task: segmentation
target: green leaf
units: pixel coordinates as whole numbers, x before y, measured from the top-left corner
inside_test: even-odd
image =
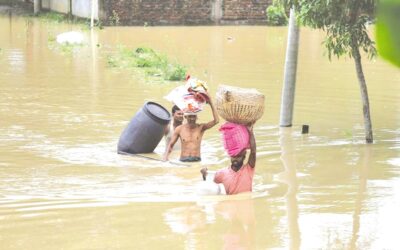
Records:
[[[380,0],[378,8],[378,15],[376,29],[377,43],[378,53],[385,59],[397,66],[400,67],[400,34],[399,30],[400,18],[400,0]]]

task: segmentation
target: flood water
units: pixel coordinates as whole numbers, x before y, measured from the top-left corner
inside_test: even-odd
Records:
[[[323,33],[306,29],[301,29],[293,128],[282,129],[278,126],[287,32],[287,27],[110,27],[92,32],[83,28],[86,43],[67,52],[54,43],[54,37],[61,32],[82,29],[79,25],[57,24],[15,17],[1,16],[0,24],[0,249],[398,249],[400,242],[397,230],[400,220],[400,70],[379,59],[362,61],[369,91],[375,143],[365,146],[361,100],[352,59],[328,60],[321,45]],[[167,54],[170,58],[188,66],[190,74],[206,81],[213,97],[219,84],[256,88],[266,96],[265,113],[255,126],[258,154],[253,193],[230,196],[198,196],[197,188],[201,181],[199,170],[203,165],[214,171],[228,165],[217,126],[206,132],[202,145],[203,163],[189,166],[175,163],[180,152],[173,152],[171,164],[145,158],[117,155],[116,149],[119,136],[133,115],[149,100],[155,101],[170,109],[171,105],[162,97],[181,83],[161,82],[147,77],[136,70],[107,67],[107,59],[121,46],[132,48],[147,46]],[[163,140],[153,154],[146,155],[159,160],[164,148]],[[199,117],[200,122],[206,122],[212,118],[208,107]],[[301,135],[301,124],[310,125],[309,135]]]

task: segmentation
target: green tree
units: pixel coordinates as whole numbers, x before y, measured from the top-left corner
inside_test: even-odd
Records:
[[[284,7],[279,1],[275,0],[273,0],[273,2],[271,5],[267,7],[266,12],[266,20],[268,25],[277,26],[282,26],[287,24],[288,22],[288,18],[286,15]]]
[[[328,52],[329,60],[333,56],[341,57],[346,55],[354,59],[362,100],[366,143],[373,143],[372,123],[371,120],[368,94],[366,82],[362,67],[360,50],[363,50],[370,58],[376,55],[376,50],[375,45],[368,33],[367,25],[374,20],[375,9],[377,0],[283,0],[286,6],[294,6],[298,20],[303,25],[318,29],[323,29],[326,33],[324,44]]]
[[[398,67],[400,67],[400,33],[398,30],[398,26],[400,23],[400,0],[380,0],[378,6],[377,20],[376,31],[378,52],[383,58],[389,61]]]

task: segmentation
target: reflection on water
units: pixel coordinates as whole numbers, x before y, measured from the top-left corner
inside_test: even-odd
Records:
[[[272,229],[275,224],[272,220],[271,216],[268,212],[268,207],[260,203],[266,203],[266,200],[252,199],[250,195],[245,194],[239,196],[234,199],[229,199],[217,202],[208,200],[187,206],[174,208],[166,211],[164,215],[165,223],[170,227],[171,231],[184,236],[185,248],[190,249],[254,249],[256,246],[262,248],[274,246],[277,242],[268,232],[257,232],[263,228],[262,224],[267,223]],[[256,217],[256,203],[258,203],[259,208],[263,208],[263,210],[257,211],[264,215]]]
[[[397,209],[400,205],[400,129],[400,71],[379,60],[363,61],[370,95],[375,144],[365,146],[358,86],[352,60],[327,61],[320,46],[323,34],[303,28],[300,43],[298,79],[293,128],[280,129],[278,125],[286,31],[286,27],[112,27],[92,31],[70,24],[55,24],[8,16],[0,18],[0,203],[0,244],[2,249],[55,249],[61,246],[67,249],[224,249],[396,249],[398,236],[392,225],[400,224],[400,218]],[[153,100],[170,109],[171,105],[162,97],[180,83],[162,83],[135,71],[107,68],[107,58],[121,45],[132,48],[145,45],[165,53],[182,64],[188,65],[189,73],[208,82],[213,94],[220,83],[259,89],[266,97],[266,112],[255,126],[258,154],[253,194],[249,196],[199,196],[196,188],[201,181],[200,168],[206,165],[211,171],[229,165],[217,127],[206,132],[202,147],[203,163],[188,165],[176,162],[180,152],[173,152],[170,163],[160,162],[164,147],[163,141],[153,154],[135,157],[116,154],[116,146],[120,133],[134,114],[146,101]],[[88,43],[70,50],[64,50],[52,41],[58,33],[81,29]],[[200,122],[207,122],[212,115],[209,109],[199,115]],[[310,124],[310,135],[301,135],[302,123]]]
[[[298,222],[299,213],[297,197],[298,187],[296,164],[295,155],[295,148],[293,144],[292,137],[292,128],[280,128],[280,138],[279,142],[281,147],[281,160],[283,164],[284,168],[284,172],[279,175],[280,181],[284,183],[288,186],[288,190],[285,196],[286,200],[286,205],[287,221],[289,236],[289,249],[293,250],[300,249],[301,240]]]
[[[226,232],[223,236],[224,241],[224,245],[223,249],[253,249],[255,246],[255,223],[254,204],[254,200],[246,200],[242,201],[230,201],[221,203],[217,205],[216,210],[225,219],[229,222],[230,226]]]
[[[362,210],[363,201],[365,197],[365,194],[367,190],[367,183],[368,171],[371,167],[370,163],[371,157],[370,158],[371,150],[370,145],[364,145],[364,153],[363,157],[362,162],[359,167],[359,184],[357,192],[357,196],[355,202],[355,207],[353,215],[353,230],[351,240],[349,246],[350,249],[357,249],[358,242],[360,229],[360,217]]]

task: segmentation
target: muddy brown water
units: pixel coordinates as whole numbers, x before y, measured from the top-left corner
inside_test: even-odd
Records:
[[[363,61],[370,97],[375,143],[365,146],[361,102],[352,59],[328,60],[321,45],[323,34],[309,29],[301,29],[299,62],[293,128],[280,129],[278,125],[287,31],[286,27],[109,27],[91,32],[76,25],[52,23],[2,15],[0,24],[0,249],[395,249],[400,244],[396,227],[400,222],[400,100],[400,71],[380,59]],[[162,82],[145,76],[140,71],[107,67],[107,57],[116,51],[118,46],[133,48],[145,45],[167,54],[170,58],[188,66],[190,74],[208,82],[213,96],[219,84],[256,88],[267,96],[264,116],[254,125],[258,149],[257,166],[253,193],[226,197],[197,195],[197,187],[201,181],[199,170],[202,165],[214,170],[228,165],[217,127],[206,132],[202,147],[203,163],[189,166],[115,154],[118,137],[132,116],[148,100],[159,102],[169,109],[172,105],[162,98],[179,83]],[[81,29],[85,36],[85,44],[68,51],[60,48],[52,39],[61,32]],[[165,146],[162,141],[151,157],[160,159]],[[205,123],[211,118],[209,107],[198,118]],[[311,126],[309,135],[300,134],[303,123]],[[180,153],[174,152],[171,158],[176,159]]]

